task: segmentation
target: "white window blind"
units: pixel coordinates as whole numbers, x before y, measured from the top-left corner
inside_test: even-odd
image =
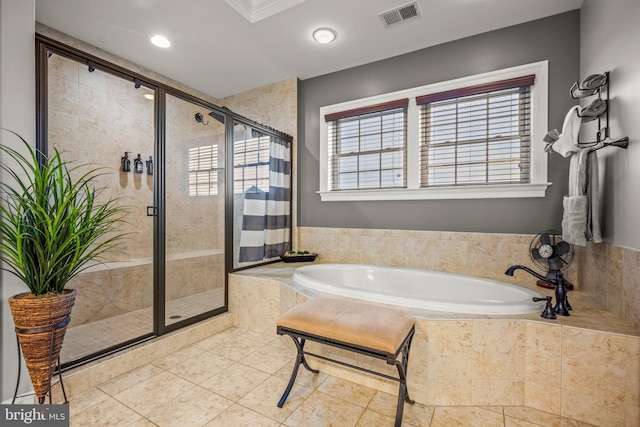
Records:
[[[189,196],[209,196],[218,194],[218,145],[196,147],[189,149],[188,169],[189,191]]]
[[[322,201],[401,200],[467,199],[544,197],[549,186],[547,157],[542,140],[548,129],[548,61],[542,61],[508,68],[320,107],[319,195]],[[382,179],[384,168],[381,161],[368,179],[367,169],[374,162],[360,162],[360,156],[372,154],[362,150],[363,132],[354,130],[367,118],[394,109],[404,110],[404,136],[403,169],[396,172],[395,181]],[[379,180],[380,188],[370,184]],[[386,150],[381,145],[380,155]],[[401,173],[403,184],[398,184]]]
[[[421,105],[420,122],[420,187],[427,187],[490,184],[525,184],[530,182],[531,136],[531,101],[530,90],[535,76],[532,75],[418,97],[417,104]]]
[[[269,192],[269,147],[270,137],[255,131],[249,131],[250,137],[240,138],[234,139],[234,192],[239,193],[264,191]]]
[[[351,110],[338,112],[325,116],[328,125],[329,149],[329,183],[331,191],[340,190],[399,188],[406,187],[406,121],[408,98]]]

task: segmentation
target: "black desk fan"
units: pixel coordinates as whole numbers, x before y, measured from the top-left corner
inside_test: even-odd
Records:
[[[574,258],[574,250],[572,245],[563,240],[560,232],[553,230],[546,230],[535,236],[530,245],[530,255],[533,263],[539,270],[546,271],[545,278],[554,279],[559,271],[564,270],[570,265]],[[537,285],[544,288],[551,289],[555,288],[551,281],[547,282],[541,280],[537,280]],[[567,289],[572,290],[574,285],[566,280]]]

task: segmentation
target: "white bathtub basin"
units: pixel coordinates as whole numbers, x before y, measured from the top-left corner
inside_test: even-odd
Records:
[[[294,282],[302,286],[327,293],[383,303],[419,309],[465,313],[488,314],[521,314],[543,311],[543,302],[533,302],[532,297],[541,297],[536,291],[521,286],[499,281],[463,275],[411,268],[345,264],[319,264],[301,267],[295,270],[293,277]]]

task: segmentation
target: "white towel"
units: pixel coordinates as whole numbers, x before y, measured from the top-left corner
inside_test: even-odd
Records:
[[[568,157],[574,153],[580,151],[580,147],[578,145],[578,136],[582,119],[578,115],[580,109],[579,105],[571,108],[565,117],[561,134],[559,135],[557,140],[552,144],[551,148],[556,152],[560,154],[564,157]]]
[[[563,198],[564,212],[562,222],[562,238],[569,243],[579,246],[586,246],[587,241],[592,241],[598,243],[602,241],[599,220],[599,179],[597,155],[595,151],[599,146],[580,150],[571,157],[569,173],[569,194]]]
[[[563,201],[563,207],[564,209],[562,221],[562,238],[568,243],[579,246],[586,246],[587,241],[585,232],[587,228],[588,217],[587,213],[588,209],[588,197],[586,196],[564,196]]]

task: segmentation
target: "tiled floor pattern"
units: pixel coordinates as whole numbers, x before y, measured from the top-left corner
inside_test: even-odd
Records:
[[[133,311],[86,324],[68,328],[65,337],[64,344],[61,354],[62,363],[77,359],[149,333],[153,331],[152,314],[152,306],[142,309]],[[167,326],[174,323],[214,309],[224,305],[224,287],[173,300],[167,302],[165,316]]]
[[[321,373],[316,376],[301,368],[297,382],[283,408],[278,408],[276,404],[287,383],[295,354],[281,339],[237,328],[231,328],[111,380],[70,399],[71,426],[102,426],[257,427],[282,426],[391,427],[394,423],[396,396]],[[532,427],[536,426],[583,427],[590,425],[525,407],[435,407],[405,404],[403,426],[427,426]]]

